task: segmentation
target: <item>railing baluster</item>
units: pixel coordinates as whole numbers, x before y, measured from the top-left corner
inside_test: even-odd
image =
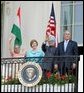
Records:
[[[6,75],[5,71],[6,73],[6,62],[5,64],[5,70],[4,75],[5,73],[4,77],[5,75],[4,86],[4,93],[5,91],[6,86],[5,85]]]
[[[8,64],[7,75],[7,79],[9,80],[7,80],[9,83],[10,78],[9,73],[10,73],[9,70],[9,62]],[[8,83],[7,84],[7,93],[8,91]]]

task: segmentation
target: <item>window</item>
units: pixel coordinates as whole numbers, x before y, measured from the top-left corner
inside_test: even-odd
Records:
[[[72,36],[72,40],[75,40],[78,44],[79,45],[83,45],[83,2],[81,1],[61,1],[61,31],[59,32],[61,32],[60,36],[61,34],[60,39],[62,42],[63,38],[63,34],[65,30],[69,30],[71,32]]]

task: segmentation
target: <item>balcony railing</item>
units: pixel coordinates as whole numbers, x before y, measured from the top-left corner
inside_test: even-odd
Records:
[[[56,56],[52,57],[31,57],[23,58],[25,57],[15,58],[1,58],[1,91],[4,92],[76,92],[74,91],[78,92],[78,74],[79,60],[79,56]],[[42,73],[42,77],[39,83],[36,85],[32,87],[27,87],[22,85],[19,80],[18,77],[18,73],[17,73],[20,69],[23,64],[28,62],[32,61],[30,62],[34,62],[38,63],[41,66],[43,74]],[[75,63],[76,65],[75,64],[75,69],[72,68],[72,64]],[[55,69],[56,64],[58,64],[58,70],[57,68]]]

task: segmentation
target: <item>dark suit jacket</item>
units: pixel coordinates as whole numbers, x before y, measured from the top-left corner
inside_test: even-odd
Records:
[[[77,57],[74,57],[74,56],[78,56],[78,47],[77,47],[77,43],[74,41],[71,40],[69,41],[66,49],[66,52],[64,51],[64,41],[58,44],[57,53],[58,56],[60,56],[60,58],[58,58],[58,62],[57,62],[59,65],[67,67],[67,68],[70,68],[70,66],[72,65],[72,63],[75,63],[77,60],[76,61]],[[73,55],[74,55],[74,56]]]
[[[42,68],[50,71],[52,71],[53,68],[53,64],[54,64],[54,58],[52,58],[55,54],[56,53],[56,48],[54,46],[46,46],[46,44],[42,44],[42,49],[44,52],[45,53],[45,56],[44,57],[47,57],[43,59],[43,62],[42,63],[43,63]],[[48,57],[48,58],[47,58]]]

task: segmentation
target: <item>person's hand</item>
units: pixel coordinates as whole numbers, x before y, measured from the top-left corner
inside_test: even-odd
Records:
[[[58,65],[56,63],[54,66],[54,70],[58,70]]]
[[[9,39],[9,42],[11,42],[13,38],[11,36]]]
[[[49,38],[48,34],[45,39],[45,42],[48,42]]]
[[[46,37],[45,41],[48,41],[50,36],[51,36],[51,33],[49,32],[48,31]]]
[[[52,34],[49,32],[47,32],[47,35],[50,36]]]
[[[76,64],[74,63],[73,62],[72,69],[75,69],[76,68]]]
[[[60,78],[60,73],[58,72],[56,72],[55,77],[56,79],[60,79],[61,77]]]
[[[9,40],[10,41],[11,41],[16,37],[12,34],[11,34]]]

